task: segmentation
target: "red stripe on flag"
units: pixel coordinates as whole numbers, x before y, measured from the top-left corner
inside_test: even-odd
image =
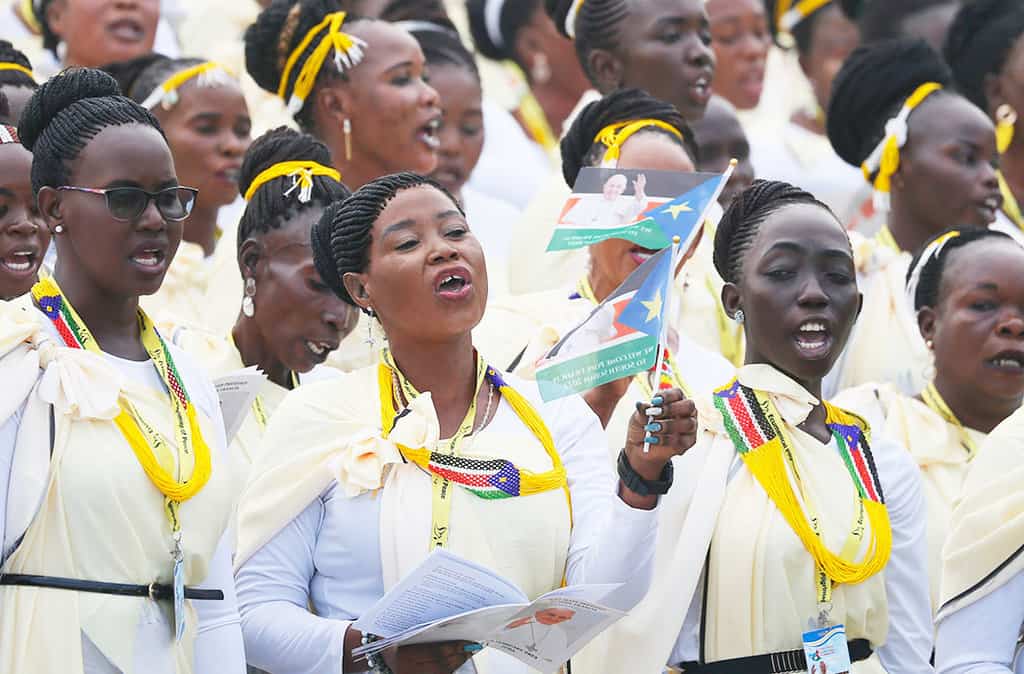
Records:
[[[490,487],[489,479],[490,475],[468,474],[460,471],[447,468],[431,462],[431,472],[444,478],[450,481],[469,486],[486,487]]]
[[[767,442],[760,429],[754,421],[742,398],[741,394],[737,392],[737,394],[726,398],[727,402],[735,417],[739,427],[746,437],[751,449],[755,449]]]
[[[866,492],[871,500],[880,501],[871,478],[859,446],[855,451],[848,445],[848,449],[854,460],[859,475],[865,487]]]

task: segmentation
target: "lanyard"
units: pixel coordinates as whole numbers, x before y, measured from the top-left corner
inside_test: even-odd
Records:
[[[882,225],[882,226],[876,235],[876,240],[883,246],[892,250],[897,253],[902,252],[899,246],[887,225]]]
[[[1000,188],[1003,198],[1003,211],[1007,216],[1019,229],[1024,230],[1024,215],[1017,200],[1003,174],[999,171],[998,175]]]
[[[450,530],[451,502],[454,487],[449,479],[436,473],[432,473],[432,501],[431,548],[447,548]],[[477,398],[484,382],[487,368],[483,359],[477,354],[475,390],[466,415],[454,435],[446,442],[439,442],[438,450],[447,455],[459,456],[465,438],[472,433],[476,418]],[[403,399],[406,403],[421,395],[397,367],[389,350],[385,349],[383,353],[384,362],[390,367],[393,374],[395,403],[402,406]]]
[[[976,454],[978,447],[963,425],[949,407],[933,383],[927,386],[921,393],[922,400],[928,407],[938,414],[948,423],[956,427],[961,443],[968,453],[968,458],[973,458]]]

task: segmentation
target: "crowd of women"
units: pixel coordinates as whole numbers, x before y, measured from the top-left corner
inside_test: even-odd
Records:
[[[368,659],[353,652],[376,639],[353,624],[439,547],[491,569],[535,597],[564,585],[613,583],[624,616],[562,667],[575,673],[827,674],[804,654],[805,631],[842,625],[852,672],[1024,673],[1024,229],[1024,130],[1024,5],[1018,0],[377,0],[16,0],[0,10],[0,673],[25,674],[153,674],[524,673],[528,666],[482,643],[450,642],[394,647]],[[620,238],[549,254],[545,249],[578,174],[584,167],[733,174],[676,273],[661,367],[549,403],[533,381],[546,354],[656,252]],[[236,432],[228,436],[214,380],[254,366],[267,377]],[[496,465],[516,484],[494,499],[473,488]]]

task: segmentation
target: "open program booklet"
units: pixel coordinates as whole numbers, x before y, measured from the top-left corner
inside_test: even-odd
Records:
[[[617,584],[571,586],[548,593],[531,602],[514,584],[490,570],[444,550],[435,550],[424,562],[391,590],[352,626],[356,629],[381,638],[354,651],[357,656],[381,651],[391,646],[464,640],[499,650],[546,674],[554,672],[593,638],[625,614],[599,603],[621,586]]]
[[[226,440],[230,444],[240,428],[251,409],[254,401],[267,380],[266,376],[255,366],[251,366],[218,378],[214,382],[220,403],[225,427]]]

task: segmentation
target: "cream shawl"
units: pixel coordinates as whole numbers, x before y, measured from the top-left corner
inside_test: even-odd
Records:
[[[960,497],[953,511],[949,534],[944,547],[940,597],[942,604],[937,620],[994,592],[1024,569],[1024,429],[1024,408],[1021,408],[993,430],[982,445],[968,472]]]
[[[395,442],[411,447],[429,447],[439,443],[439,425],[429,392],[415,399],[386,441],[382,437],[376,366],[330,380],[312,383],[290,392],[272,419],[239,508],[239,540],[236,568],[244,563],[335,481],[349,497],[379,489],[381,499],[380,550],[385,588],[391,588],[426,558],[430,550],[431,479],[413,464],[403,463]],[[486,566],[515,582],[531,598],[560,586],[565,570],[571,532],[568,502],[562,489],[531,496],[497,500],[481,499],[459,488],[453,492],[449,550]],[[462,450],[463,456],[502,457],[525,469],[541,473],[551,469],[551,462],[542,446],[524,424],[521,433],[505,434],[487,429],[467,439]],[[479,673],[486,674],[492,654],[486,651],[473,659]]]
[[[166,395],[126,379],[100,355],[59,345],[44,328],[45,317],[33,308],[0,303],[0,407],[3,419],[24,405],[15,448],[6,530],[9,544],[23,531],[25,537],[3,567],[5,573],[35,574],[137,584],[171,581],[170,528],[164,510],[164,499],[146,475],[112,418],[118,413],[118,396],[127,397],[146,420],[165,438],[173,437],[170,405]],[[144,599],[4,585],[0,589],[0,671],[40,674],[83,674],[81,646],[83,632],[115,666],[128,674],[132,672],[134,641]],[[208,573],[207,565],[225,528],[232,500],[231,483],[225,471],[218,470],[218,432],[209,419],[199,412],[201,430],[211,446],[215,470],[205,488],[179,509],[184,536],[186,585],[200,584]],[[189,610],[187,637],[173,649],[177,674],[191,673],[195,620],[194,611]],[[55,415],[54,443],[51,458],[49,420],[51,404]]]
[[[712,661],[798,648],[809,619],[817,616],[814,561],[754,477],[740,461],[709,395],[698,399],[698,413],[703,427],[697,443],[676,465],[676,485],[662,500],[653,584],[645,599],[625,618],[611,627],[574,659],[582,671],[621,674],[659,672],[665,667],[678,639],[692,599],[700,592],[699,584],[708,559],[706,659]],[[830,549],[840,550],[853,517],[855,489],[838,453],[797,428],[818,401],[795,382],[768,365],[746,365],[736,373],[741,383],[770,394],[792,437],[798,466],[822,521],[823,534]],[[865,638],[876,646],[885,642],[888,626],[886,593],[881,573],[860,584],[836,587],[833,596],[833,619],[846,625],[848,639]],[[882,671],[875,655],[853,667],[858,673]],[[738,468],[730,479],[733,463]]]

